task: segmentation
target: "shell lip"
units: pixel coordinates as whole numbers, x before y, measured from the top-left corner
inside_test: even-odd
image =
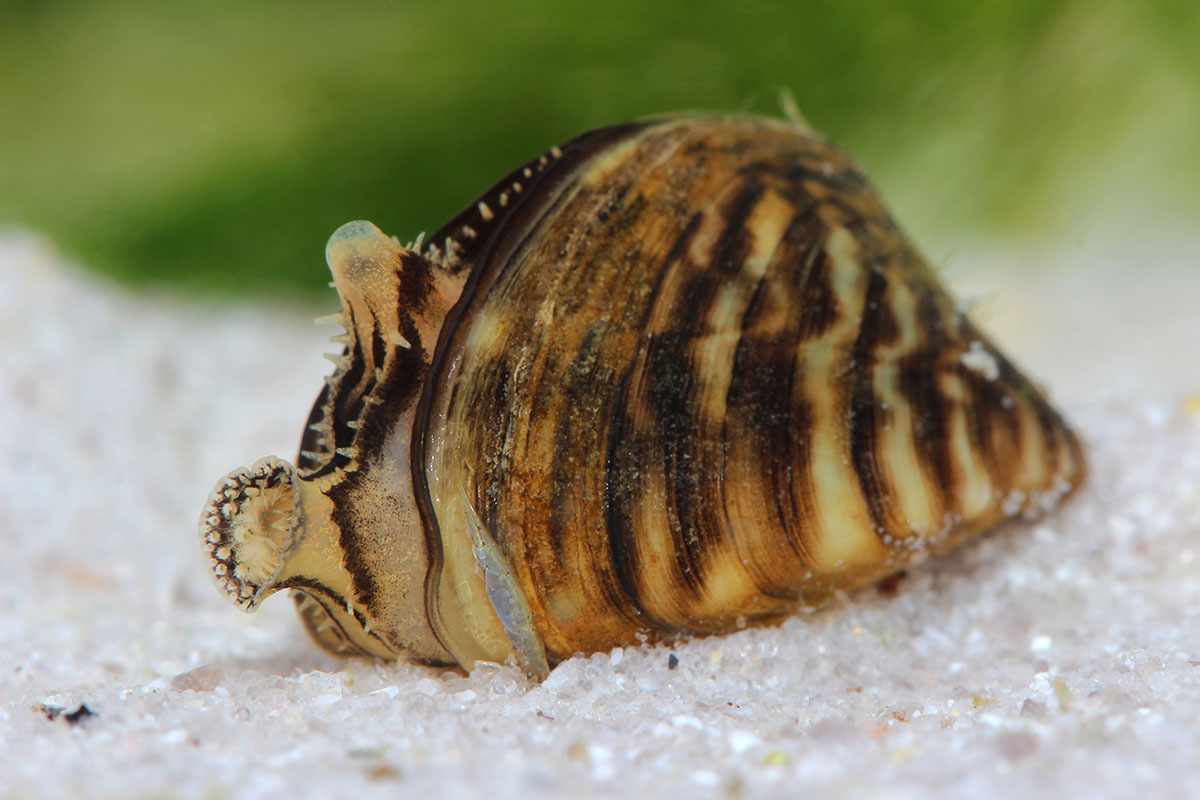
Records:
[[[298,492],[294,488],[295,470],[291,464],[275,456],[267,456],[254,463],[251,467],[234,470],[219,481],[209,496],[199,523],[199,534],[211,563],[211,573],[217,585],[232,602],[247,613],[255,611],[260,602],[277,589],[277,582],[287,557],[297,542],[302,525]]]

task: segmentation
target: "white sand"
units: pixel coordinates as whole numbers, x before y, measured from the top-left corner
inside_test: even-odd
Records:
[[[244,307],[206,310],[108,288],[61,265],[51,249],[31,236],[0,236],[0,553],[0,795],[7,797],[689,797],[1188,797],[1200,791],[1200,403],[1200,323],[1200,251],[1180,245],[1137,254],[1096,247],[1048,255],[959,250],[945,272],[961,296],[985,296],[976,316],[1062,403],[1089,443],[1091,482],[1062,512],[1033,526],[1014,526],[911,573],[893,598],[870,589],[784,626],[662,648],[625,650],[564,663],[539,687],[510,668],[482,669],[472,676],[422,667],[335,661],[310,645],[285,597],[275,597],[256,616],[242,616],[211,585],[194,531],[200,507],[218,476],[268,453],[292,457],[308,406],[329,366],[321,357],[328,333],[300,315]],[[97,714],[75,723],[48,719],[43,706],[75,711],[82,703]],[[990,265],[1036,257],[1048,266],[1016,273]]]

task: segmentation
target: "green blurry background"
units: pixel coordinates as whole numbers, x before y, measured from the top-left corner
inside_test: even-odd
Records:
[[[311,295],[325,286],[324,240],[343,221],[366,217],[404,240],[436,227],[508,168],[590,127],[671,109],[746,109],[777,114],[779,89],[788,87],[810,123],[842,144],[867,168],[904,225],[932,252],[965,236],[1040,237],[1147,236],[1189,229],[1200,209],[1200,1],[1000,0],[978,3],[944,0],[703,3],[621,0],[556,7],[539,2],[233,2],[178,3],[0,0],[0,226],[42,231],[79,262],[130,282],[168,285],[206,294]]]

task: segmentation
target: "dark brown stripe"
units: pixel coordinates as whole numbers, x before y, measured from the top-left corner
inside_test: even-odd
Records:
[[[879,461],[887,455],[881,452],[877,433],[891,423],[891,413],[879,407],[874,386],[877,347],[894,341],[898,331],[887,297],[888,285],[881,265],[863,264],[869,275],[862,309],[858,334],[852,350],[852,371],[848,374],[849,394],[849,442],[851,459],[859,484],[861,493],[877,535],[890,533],[892,527],[889,512],[892,492]],[[870,240],[858,239],[864,257],[873,257]]]
[[[764,194],[765,187],[761,181],[747,181],[725,211],[726,225],[714,246],[710,264],[700,266],[710,273],[715,288],[743,270],[748,253],[753,244],[753,231],[747,231],[747,223]]]
[[[805,564],[812,564],[811,544],[807,539],[805,522],[814,517],[815,502],[811,490],[812,485],[811,433],[812,421],[810,404],[796,397],[794,384],[798,373],[795,347],[783,337],[778,341],[757,341],[744,338],[737,345],[732,376],[727,396],[727,418],[741,435],[753,438],[748,449],[761,455],[759,464],[763,486],[769,487],[768,495],[773,499],[776,520],[790,550]],[[773,594],[781,587],[760,586],[766,592]],[[797,486],[803,487],[797,496]]]
[[[958,354],[944,329],[944,319],[933,291],[918,282],[912,286],[917,296],[917,326],[923,337],[922,346],[916,353],[901,359],[898,390],[909,403],[913,422],[914,449],[924,469],[927,484],[940,502],[939,515],[957,510],[957,477],[952,456],[950,434],[947,424],[951,405],[938,386],[937,375],[946,366],[942,363],[947,353]]]
[[[840,301],[832,285],[832,273],[833,265],[823,242],[809,262],[805,279],[799,290],[799,304],[803,311],[800,324],[796,332],[796,344],[800,346],[821,337],[840,320],[842,313]]]
[[[381,331],[381,326],[377,316],[371,311],[372,326],[371,331],[371,350],[373,363],[376,368],[382,368],[386,362],[387,350],[393,346],[390,342],[385,343]],[[408,312],[401,310],[398,318],[403,319],[411,312],[411,308]],[[363,393],[364,395],[370,391],[369,386]]]
[[[697,384],[689,357],[692,334],[671,332],[651,337],[645,367],[650,432],[645,453],[648,469],[657,469],[661,463],[667,489],[667,512],[680,579],[692,595],[703,593],[703,570],[705,553],[717,531],[706,529],[700,471],[696,459],[699,409],[695,400]]]
[[[347,371],[338,378],[331,392],[327,383],[317,399],[323,405],[323,417],[330,420],[329,433],[333,440],[317,450],[325,453],[325,459],[302,477],[308,480],[314,480],[328,475],[345,466],[349,459],[336,453],[337,448],[348,446],[355,433],[345,424],[349,420],[357,419],[362,413],[361,393],[355,393],[353,389],[362,377],[365,364],[359,342],[355,340],[352,347],[343,348],[342,357],[350,359]],[[351,397],[358,402],[351,403],[347,397]],[[310,432],[306,430],[301,443]]]
[[[397,262],[394,266],[397,276],[395,283],[396,289],[397,319],[404,320],[421,316],[428,306],[430,295],[434,288],[432,265],[428,259],[421,255],[404,249],[398,255]],[[414,349],[420,349],[417,341],[410,340]],[[382,360],[376,364],[382,366]]]
[[[766,302],[772,286],[784,286],[786,296],[799,298],[793,308],[787,309],[787,318],[776,334],[779,338],[797,343],[820,335],[838,320],[840,311],[828,279],[828,261],[824,254],[825,225],[816,213],[818,206],[811,203],[791,219],[769,267],[757,283],[742,319],[741,338],[752,335],[754,330],[765,327]]]
[[[695,281],[679,303],[686,315],[680,333],[661,336],[659,348],[652,343],[647,369],[654,379],[651,385],[651,402],[666,450],[664,467],[679,528],[677,544],[681,545],[679,565],[687,585],[698,595],[703,594],[706,560],[730,536],[723,507],[724,448],[715,431],[705,432],[700,397],[707,382],[715,376],[698,375],[693,358],[693,342],[710,333],[721,334],[725,331],[707,332],[707,319],[718,291],[742,272],[755,239],[746,225],[766,190],[760,182],[755,181],[744,184],[724,210],[725,226],[713,246],[710,263],[698,265],[702,279]]]
[[[718,290],[742,269],[753,241],[745,225],[765,190],[759,182],[742,186],[722,210],[725,225],[712,247],[709,263],[690,265],[683,259],[669,265],[668,270],[695,269],[690,278],[671,299],[672,319],[671,329],[651,337],[646,344],[645,374],[652,450],[661,460],[667,488],[667,514],[673,539],[679,579],[693,597],[704,595],[706,559],[727,535],[722,505],[720,463],[715,435],[707,439],[702,428],[702,409],[698,400],[708,376],[698,375],[693,358],[693,343],[706,334],[707,316]]]
[[[368,545],[354,528],[357,515],[354,500],[359,494],[356,490],[362,472],[350,472],[326,492],[332,504],[331,521],[337,527],[339,547],[342,553],[342,563],[351,577],[356,599],[363,606],[373,609],[379,587],[369,567],[367,555],[364,551],[364,545]]]
[[[962,406],[966,421],[966,428],[971,449],[979,456],[988,475],[994,491],[1005,492],[1010,485],[1005,483],[1007,471],[1000,459],[992,438],[994,431],[992,420],[999,410],[998,405],[1000,395],[993,382],[960,363],[957,373],[964,393]]]
[[[987,472],[994,491],[1004,495],[1012,489],[1015,473],[1019,427],[1011,407],[1005,408],[1003,399],[1012,397],[1009,385],[1001,376],[990,379],[984,374],[963,364],[960,355],[957,370],[965,396],[963,404],[971,446],[981,459]],[[979,341],[1000,361],[999,356],[973,326],[964,319],[961,328],[964,346],[969,348],[972,342]]]
[[[997,363],[998,375],[991,379],[971,369],[961,368],[972,402],[967,406],[968,416],[973,419],[980,444],[980,452],[988,469],[994,487],[1004,495],[1012,491],[1020,480],[1022,471],[1022,432],[1017,406],[1028,402],[1028,381],[1001,352],[993,348],[969,321],[964,320],[962,328],[967,346],[974,340],[984,344]]]
[[[903,238],[903,235],[884,207],[880,205],[876,196],[867,192],[863,192],[856,196],[843,194],[833,194],[823,199],[822,203],[829,208],[837,210],[837,215],[845,219],[855,220],[868,232],[867,237],[876,242],[885,241],[894,237]]]
[[[714,243],[708,263],[690,264],[679,260],[668,262],[670,270],[687,270],[686,280],[674,296],[670,297],[670,313],[669,330],[693,338],[705,334],[707,314],[718,291],[741,271],[753,242],[746,229],[746,223],[763,194],[765,188],[760,182],[743,186],[723,210],[724,227]],[[650,308],[661,301],[657,288]]]

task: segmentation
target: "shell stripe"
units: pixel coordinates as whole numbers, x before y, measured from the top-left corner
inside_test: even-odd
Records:
[[[875,387],[876,372],[872,367],[855,370],[853,380],[849,381],[851,394],[848,413],[850,453],[864,502],[870,514],[874,529],[882,533],[892,528],[890,512],[886,506],[893,494],[881,467],[880,435],[891,423],[891,413],[878,402]],[[887,335],[895,327],[887,313],[885,302],[887,282],[882,269],[870,269],[857,338],[851,352],[852,365],[874,365],[876,348],[889,342]]]
[[[947,422],[950,412],[949,404],[931,375],[936,375],[941,367],[939,363],[948,356],[956,362],[959,350],[944,334],[943,317],[931,291],[921,286],[917,303],[917,318],[924,337],[923,348],[901,361],[900,387],[902,396],[912,411],[914,420],[913,435],[926,484],[934,490],[943,513],[952,508],[957,478],[949,448]]]

